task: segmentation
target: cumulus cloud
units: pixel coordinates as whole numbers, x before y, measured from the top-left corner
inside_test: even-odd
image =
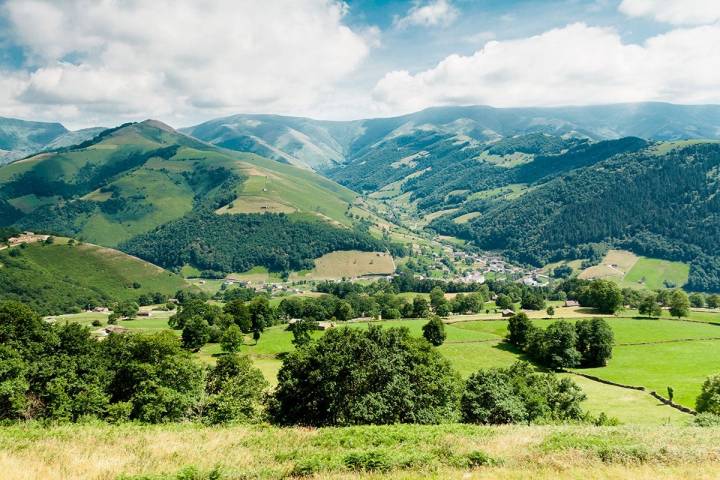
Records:
[[[648,17],[660,22],[676,25],[701,25],[714,23],[720,20],[720,3],[716,0],[623,0],[619,6],[619,10],[626,15],[634,17]]]
[[[682,103],[720,103],[720,27],[716,25],[674,30],[648,39],[642,44],[626,44],[614,29],[592,27],[582,23],[576,23],[531,37],[507,41],[491,41],[471,56],[450,55],[431,69],[415,73],[396,71],[386,74],[376,85],[373,92],[374,99],[388,111],[411,111],[435,105],[484,104],[499,106],[552,106],[647,101],[670,101]]]
[[[301,110],[315,104],[339,82],[356,69],[379,38],[379,31],[371,28],[356,33],[342,22],[348,6],[336,0],[264,0],[260,9],[256,0],[213,0],[205,3],[192,0],[117,1],[71,0],[8,0],[1,10],[10,27],[6,35],[26,52],[27,66],[12,75],[12,98],[2,99],[3,107],[22,105],[27,111],[33,104],[35,112],[82,116],[81,124],[107,123],[109,118],[155,116],[183,124],[198,117],[242,111],[284,112]]]
[[[438,26],[447,26],[453,23],[458,15],[458,10],[451,4],[449,0],[435,0],[424,4],[416,2],[412,8],[408,11],[406,16],[395,19],[394,24],[398,27],[403,28],[411,26],[423,26],[427,27]]]

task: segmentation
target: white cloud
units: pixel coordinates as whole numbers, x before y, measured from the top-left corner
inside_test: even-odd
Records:
[[[619,7],[620,12],[632,17],[649,17],[660,22],[676,25],[701,25],[714,23],[720,20],[720,1],[714,0],[623,0]]]
[[[651,38],[642,44],[625,44],[614,29],[590,27],[580,22],[531,37],[508,41],[492,41],[470,56],[450,55],[431,69],[413,74],[406,71],[394,71],[385,75],[375,86],[372,96],[384,111],[407,112],[435,105],[488,104],[498,106],[552,106],[647,101],[669,101],[681,103],[720,103],[720,25],[675,30]]]
[[[76,124],[84,125],[153,116],[184,124],[201,117],[243,111],[285,112],[302,110],[316,104],[339,82],[356,69],[380,37],[376,28],[356,33],[342,22],[348,6],[336,0],[265,0],[261,5],[254,0],[214,0],[208,3],[189,0],[118,1],[70,0],[10,0],[1,8],[11,27],[6,33],[28,53],[28,67],[13,75],[12,95],[0,94],[1,110],[35,111],[34,119],[58,114],[77,115]]]
[[[457,9],[453,6],[449,0],[436,0],[423,4],[416,1],[414,6],[408,11],[405,17],[395,19],[394,24],[398,27],[403,28],[411,26],[423,26],[427,27],[436,26],[447,26],[453,23],[458,15]]]

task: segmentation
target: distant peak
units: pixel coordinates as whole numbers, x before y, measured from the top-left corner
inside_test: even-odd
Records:
[[[143,125],[149,126],[155,128],[171,133],[179,133],[175,129],[168,125],[160,121],[151,119],[148,119],[140,123]]]

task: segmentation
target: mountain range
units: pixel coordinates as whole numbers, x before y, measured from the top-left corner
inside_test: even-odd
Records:
[[[171,269],[189,265],[205,270],[232,272],[258,265],[282,271],[308,267],[310,260],[334,249],[395,249],[376,227],[381,222],[358,201],[358,194],[379,206],[389,220],[419,233],[428,229],[462,239],[479,248],[500,251],[519,263],[538,266],[562,259],[596,259],[611,246],[690,264],[689,289],[720,291],[720,254],[713,243],[719,232],[720,106],[686,106],[656,103],[556,108],[437,107],[398,117],[339,122],[272,115],[234,115],[177,131],[159,122],[149,121],[113,128],[75,146],[37,145],[41,153],[0,168],[0,213],[5,224],[79,236],[102,245],[113,246]],[[48,124],[40,124],[36,133],[23,138],[62,138],[65,134],[43,133]]]

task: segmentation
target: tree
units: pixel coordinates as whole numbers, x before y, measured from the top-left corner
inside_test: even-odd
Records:
[[[221,347],[224,352],[233,353],[238,352],[243,344],[244,338],[243,334],[239,327],[235,324],[231,324],[223,333],[221,339]]]
[[[267,326],[271,326],[274,322],[275,317],[274,312],[267,298],[263,297],[255,297],[248,306],[250,313],[251,328],[253,333],[253,338],[257,344],[261,334]]]
[[[552,316],[556,315],[555,314],[555,310],[553,306],[551,305],[552,306],[548,306],[548,308],[546,310],[547,315]]]
[[[710,294],[706,299],[706,303],[708,308],[713,309],[717,309],[720,305],[720,295],[716,294]]]
[[[698,413],[709,413],[717,415],[720,415],[720,375],[712,375],[707,378],[703,384],[700,395],[696,398],[696,409]]]
[[[581,355],[576,348],[577,337],[574,325],[564,320],[559,320],[549,325],[542,336],[541,361],[547,367],[557,370],[565,368],[575,367],[580,363]]]
[[[674,290],[671,295],[669,301],[669,311],[672,316],[680,318],[689,315],[690,311],[690,306],[688,298],[686,294],[681,290]]]
[[[435,311],[441,303],[445,301],[444,292],[438,285],[431,290],[430,295],[430,304]]]
[[[512,344],[522,349],[526,346],[530,332],[535,328],[526,313],[521,312],[513,316],[508,319],[508,332],[507,341]]]
[[[193,351],[197,351],[209,341],[210,337],[210,327],[205,319],[199,316],[195,316],[186,321],[181,337],[183,347]]]
[[[521,304],[521,308],[529,310],[541,310],[545,308],[545,301],[544,297],[540,294],[536,292],[528,291],[522,298]]]
[[[507,295],[503,294],[499,294],[495,302],[498,308],[503,309],[509,309],[514,310],[514,303],[511,297]]]
[[[428,301],[424,298],[420,296],[416,296],[413,300],[412,309],[414,318],[422,318],[426,317],[429,313],[429,308]]]
[[[594,307],[601,313],[613,314],[621,308],[623,304],[623,297],[622,292],[616,283],[606,280],[593,280],[588,287],[589,300],[590,306]]]
[[[313,426],[410,423],[432,424],[456,419],[459,394],[459,377],[445,358],[423,339],[413,338],[405,327],[385,329],[372,325],[368,330],[345,328],[333,329],[306,347],[296,350],[285,357],[278,376],[278,384],[269,406],[269,413],[274,422],[285,425],[294,424]]]
[[[113,307],[113,312],[118,314],[121,318],[125,318],[129,320],[135,318],[139,310],[139,307],[137,303],[132,301],[123,301],[125,302],[120,302]]]
[[[443,317],[447,317],[451,312],[450,308],[450,304],[451,303],[446,300],[442,302],[436,307],[435,312],[438,316]]]
[[[643,298],[638,306],[638,310],[641,315],[645,315],[649,317],[660,317],[662,313],[662,308],[660,304],[657,299],[657,295],[653,294],[648,294]]]
[[[149,334],[141,333],[127,335],[111,334],[102,342],[98,342],[101,348],[101,358],[110,358],[112,365],[107,391],[114,405],[120,404],[128,419],[151,423],[178,421],[189,416],[193,407],[199,402],[204,385],[202,368],[190,355],[189,351],[182,349],[178,336],[168,331]]]
[[[706,304],[706,300],[704,295],[700,293],[695,292],[695,293],[690,294],[688,298],[690,305],[694,308],[704,308]]]
[[[345,301],[338,301],[335,310],[335,315],[336,319],[340,321],[344,321],[351,320],[354,316],[354,314],[352,306],[349,302]]]
[[[427,323],[422,327],[423,337],[429,342],[436,347],[442,345],[446,338],[445,326],[440,317],[436,315],[432,315]]]
[[[205,390],[207,395],[202,410],[202,422],[209,424],[216,424],[237,421],[251,421],[259,418],[262,411],[261,403],[263,391],[268,385],[261,372],[253,366],[252,361],[247,357],[233,353],[219,358],[217,364],[208,374]]]
[[[292,343],[296,348],[300,348],[311,343],[312,339],[311,332],[315,329],[317,322],[306,320],[301,320],[290,325],[289,328],[293,335]]]
[[[587,320],[580,320],[576,322],[575,327],[577,335],[576,348],[581,356],[580,364],[584,367],[601,367],[607,365],[607,360],[611,358],[614,340],[614,334],[609,324],[604,319],[598,318]]]
[[[223,308],[223,312],[229,315],[235,325],[244,333],[250,333],[252,330],[252,324],[250,314],[250,310],[242,299],[235,299],[225,304]]]

